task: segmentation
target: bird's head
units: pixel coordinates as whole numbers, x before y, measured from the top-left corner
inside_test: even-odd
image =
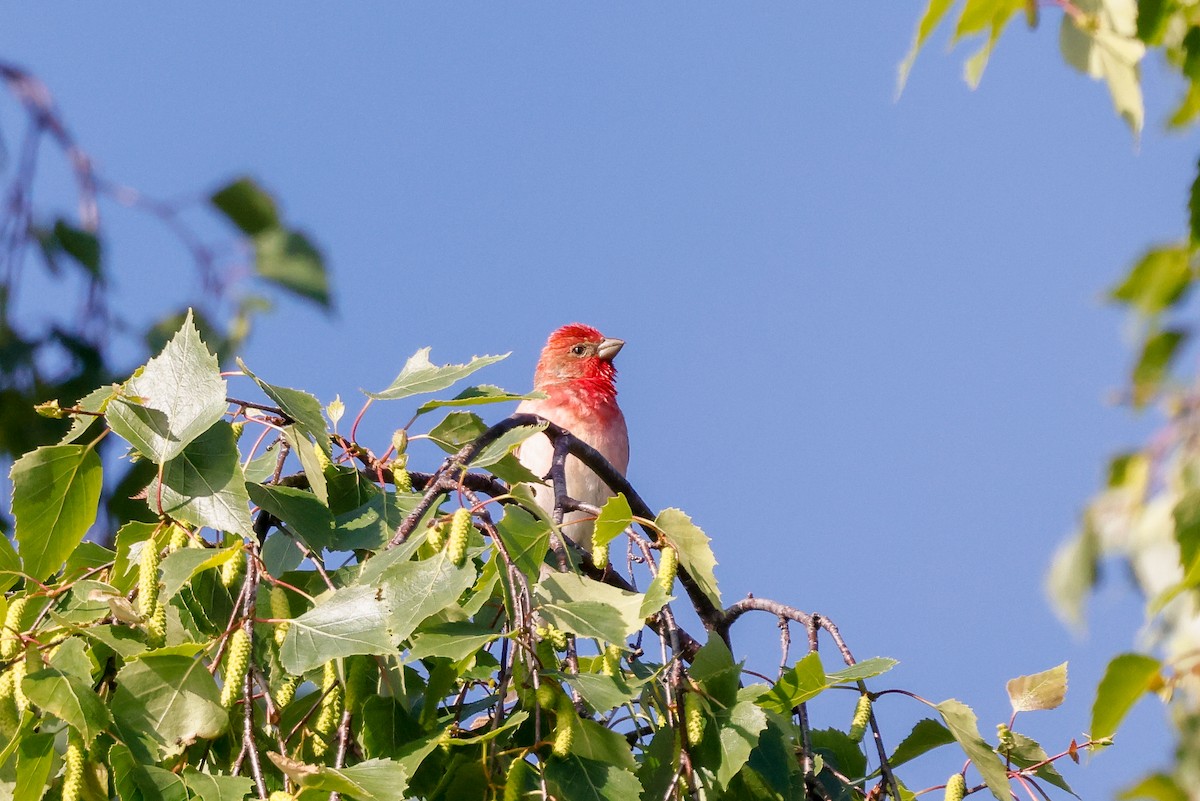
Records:
[[[593,327],[573,322],[562,327],[551,334],[542,352],[535,374],[535,388],[542,390],[555,386],[566,385],[591,386],[598,390],[609,391],[615,396],[615,383],[616,369],[611,362],[624,345],[624,340],[605,337]]]

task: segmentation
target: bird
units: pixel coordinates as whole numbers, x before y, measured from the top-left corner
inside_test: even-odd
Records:
[[[627,470],[629,458],[629,439],[625,418],[617,403],[616,372],[613,360],[625,344],[623,340],[605,337],[592,326],[572,322],[555,330],[549,337],[541,353],[534,375],[534,389],[547,397],[524,400],[516,411],[538,415],[563,428],[598,451],[623,475]],[[614,494],[598,476],[572,455],[566,462],[566,489],[568,495],[578,501],[601,507]],[[538,434],[522,443],[517,452],[518,460],[538,478],[548,476],[554,448],[546,435]],[[564,515],[563,534],[590,553],[592,543],[593,517],[579,510]],[[549,484],[534,484],[533,489],[537,504],[549,513],[553,511],[554,493]]]

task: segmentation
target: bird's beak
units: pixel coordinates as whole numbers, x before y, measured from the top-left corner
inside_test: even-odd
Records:
[[[606,338],[599,345],[597,349],[597,354],[599,358],[605,361],[612,361],[615,356],[620,352],[625,343],[622,339]]]

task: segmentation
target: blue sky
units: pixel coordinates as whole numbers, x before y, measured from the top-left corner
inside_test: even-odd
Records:
[[[46,80],[75,133],[108,177],[164,198],[210,190],[235,174],[250,173],[280,197],[285,215],[322,245],[331,265],[338,309],[332,318],[285,298],[258,327],[244,357],[260,376],[357,407],[357,388],[381,389],[415,349],[430,344],[435,362],[513,350],[482,377],[512,389],[528,389],[540,344],[555,326],[578,319],[625,340],[619,385],[633,443],[630,478],[653,507],[681,506],[712,536],[727,601],[751,591],[831,616],[859,656],[890,655],[902,663],[884,682],[938,700],[954,696],[976,708],[985,734],[1008,715],[1004,680],[1071,660],[1071,690],[1064,710],[1027,717],[1027,730],[1054,753],[1087,727],[1091,695],[1107,657],[1135,645],[1141,607],[1115,571],[1092,606],[1090,634],[1077,639],[1054,620],[1040,588],[1050,556],[1097,485],[1108,454],[1145,438],[1154,422],[1107,403],[1131,360],[1124,319],[1101,296],[1146,245],[1182,235],[1195,141],[1161,131],[1176,88],[1154,61],[1145,68],[1148,130],[1136,147],[1101,86],[1073,73],[1058,57],[1056,13],[1034,34],[1017,25],[1003,40],[977,93],[961,83],[962,50],[947,56],[944,36],[933,39],[897,103],[894,78],[921,9],[908,1],[859,7],[813,3],[401,4],[209,4],[170,8],[147,3],[10,5],[0,21],[0,53]],[[184,304],[198,289],[187,257],[153,221],[114,206],[104,208],[122,310]],[[1161,709],[1144,702],[1109,753],[1064,773],[1084,798],[1106,797],[1170,755]],[[776,628],[770,619],[734,632],[737,653],[764,670],[777,658]],[[412,407],[377,405],[362,430],[381,449]],[[923,712],[910,701],[885,700],[879,709],[891,746]],[[911,783],[939,783],[959,763],[937,759]],[[52,167],[44,176],[48,201],[65,183]],[[840,703],[825,723],[846,726],[850,706]],[[0,118],[9,137],[17,116],[5,98]]]

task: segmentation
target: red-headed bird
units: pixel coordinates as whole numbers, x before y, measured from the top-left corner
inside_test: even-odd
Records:
[[[541,354],[534,376],[534,389],[548,395],[545,399],[522,401],[516,412],[536,414],[564,428],[597,450],[622,474],[626,472],[629,455],[629,442],[625,419],[616,401],[615,368],[612,361],[624,344],[623,340],[604,337],[597,329],[574,322],[562,327],[551,334]],[[601,507],[613,493],[597,475],[574,457],[568,457],[566,464],[567,495],[579,501]],[[548,437],[537,435],[521,444],[518,454],[520,462],[539,478],[548,475],[554,451]],[[588,514],[573,511],[564,517],[564,534],[585,549],[591,549],[593,524]],[[553,509],[553,489],[547,485],[533,485],[538,504],[549,512]]]

